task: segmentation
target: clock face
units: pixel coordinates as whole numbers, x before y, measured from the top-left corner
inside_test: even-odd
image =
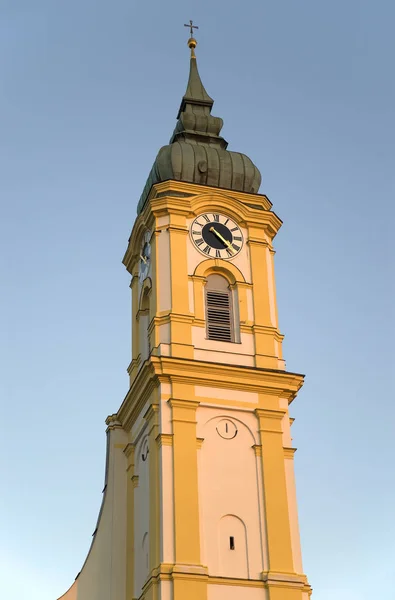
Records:
[[[233,421],[226,419],[222,419],[218,424],[216,428],[217,432],[222,438],[227,439],[231,439],[235,438],[238,432],[237,426]]]
[[[139,273],[139,279],[141,284],[147,277],[149,272],[151,261],[151,247],[150,243],[151,233],[147,231],[143,239],[140,252]]]
[[[218,213],[206,213],[198,216],[193,222],[191,228],[191,237],[194,244],[199,251],[207,256],[212,258],[231,259],[235,257],[241,250],[243,246],[243,235],[237,223],[228,217]]]

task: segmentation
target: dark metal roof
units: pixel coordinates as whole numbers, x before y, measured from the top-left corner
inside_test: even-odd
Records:
[[[220,187],[242,192],[257,193],[261,182],[260,172],[250,159],[244,154],[227,150],[227,141],[219,135],[223,125],[223,119],[211,115],[211,110],[214,102],[205,89],[199,74],[194,50],[196,43],[193,37],[187,42],[191,50],[189,78],[186,91],[182,99],[177,118],[177,123],[169,144],[160,149],[146,183],[138,204],[137,212],[140,213],[146,201],[153,184],[169,179]]]

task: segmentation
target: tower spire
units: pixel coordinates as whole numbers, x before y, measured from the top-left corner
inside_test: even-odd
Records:
[[[248,156],[241,153],[227,150],[228,143],[220,134],[224,120],[211,114],[214,101],[208,94],[200,78],[195,52],[197,42],[193,35],[193,30],[198,28],[191,20],[189,26],[191,35],[187,43],[191,51],[188,83],[178,111],[176,125],[168,145],[160,149],[146,183],[136,211],[140,213],[144,206],[153,184],[170,179],[257,194],[261,181],[261,176],[257,168]]]
[[[187,44],[191,51],[190,60],[190,68],[188,82],[186,91],[182,99],[179,111],[177,117],[178,119],[180,117],[180,113],[185,109],[185,105],[189,103],[190,104],[207,106],[211,109],[214,103],[214,101],[208,94],[201,80],[198,70],[195,49],[197,45],[197,41],[193,36],[193,28],[199,28],[194,26],[192,21],[190,21],[190,25],[183,25],[191,28],[191,36],[188,40]]]

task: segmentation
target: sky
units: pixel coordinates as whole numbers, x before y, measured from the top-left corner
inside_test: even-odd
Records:
[[[1,596],[9,600],[54,600],[70,587],[88,552],[102,497],[105,455],[105,417],[117,410],[127,391],[131,341],[129,276],[121,263],[136,213],[136,205],[159,147],[168,143],[188,77],[187,21],[192,18],[199,27],[197,54],[200,73],[208,93],[215,99],[213,114],[224,118],[223,134],[231,150],[245,152],[262,172],[261,193],[267,194],[284,224],[275,240],[277,293],[287,370],[306,374],[306,383],[292,406],[296,477],[304,569],[314,590],[313,600],[371,600],[372,594],[385,600],[394,598],[395,552],[394,402],[394,298],[395,86],[393,74],[395,5],[392,0],[298,0],[135,1],[131,0],[1,0],[0,9],[0,389],[2,424],[0,439],[0,566]]]

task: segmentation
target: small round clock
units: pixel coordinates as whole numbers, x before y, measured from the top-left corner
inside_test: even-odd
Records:
[[[212,258],[231,259],[235,257],[241,250],[243,246],[243,235],[237,223],[227,216],[217,213],[206,213],[200,215],[193,221],[190,232],[191,238],[196,248],[202,253]]]
[[[218,424],[216,428],[218,435],[224,439],[233,439],[237,436],[238,431],[237,427],[235,423],[229,419],[222,419]]]
[[[148,275],[150,267],[151,261],[151,247],[150,242],[151,234],[148,230],[144,235],[141,246],[140,254],[139,271],[139,280],[141,284],[144,281]]]

